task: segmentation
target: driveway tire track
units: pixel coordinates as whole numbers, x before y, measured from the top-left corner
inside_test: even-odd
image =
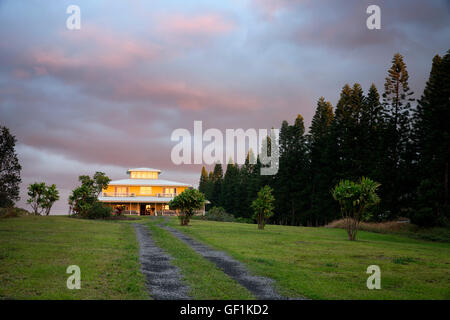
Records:
[[[165,225],[158,225],[162,228],[172,233],[176,237],[190,246],[195,251],[202,256],[215,264],[226,274],[244,287],[252,293],[259,299],[264,300],[275,300],[288,299],[278,294],[274,286],[274,280],[266,277],[256,276],[251,275],[245,265],[231,257],[222,251],[216,250],[193,239],[182,232]]]
[[[141,224],[133,223],[139,244],[139,260],[141,264],[141,272],[146,276],[146,287],[150,295],[156,300],[179,300],[190,299],[187,293],[190,288],[182,282],[179,269],[171,263],[171,257],[155,244],[150,235],[149,229],[145,226]]]

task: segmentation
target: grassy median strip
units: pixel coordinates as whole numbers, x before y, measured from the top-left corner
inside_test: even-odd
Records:
[[[186,244],[173,236],[169,232],[158,227],[155,223],[162,223],[158,220],[146,224],[150,229],[152,233],[152,237],[156,244],[168,252],[173,258],[173,264],[180,268],[184,281],[189,285],[190,289],[189,295],[194,299],[254,299],[251,293],[234,280],[230,278],[213,264],[202,257],[198,254]]]
[[[145,289],[145,280],[139,269],[138,246],[134,230],[130,224],[107,221],[86,220],[64,217],[30,217],[0,219],[0,299],[147,299],[148,295]],[[71,265],[78,265],[81,270],[81,289],[69,290],[66,285],[67,278],[71,275],[66,273],[66,268]]]
[[[280,293],[286,296],[295,297],[301,294],[312,299],[450,299],[450,244],[421,241],[396,235],[367,232],[359,232],[357,241],[348,241],[345,230],[339,229],[298,227],[267,225],[265,230],[258,230],[256,225],[248,224],[192,220],[189,227],[180,227],[176,219],[170,219],[168,225],[184,232],[190,236],[217,249],[224,251],[247,265],[254,274],[268,277],[276,280]],[[368,265],[378,265],[381,269],[381,290],[369,290],[365,284],[369,276],[366,272]]]

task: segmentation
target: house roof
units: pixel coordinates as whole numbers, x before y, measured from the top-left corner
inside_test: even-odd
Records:
[[[109,185],[118,185],[139,186],[174,186],[172,187],[182,186],[191,187],[192,185],[185,183],[166,180],[158,179],[123,179],[119,180],[115,180],[110,182]]]
[[[128,173],[132,171],[150,172],[157,172],[161,173],[161,170],[152,168],[147,168],[144,167],[140,168],[131,168],[127,170],[127,174]]]

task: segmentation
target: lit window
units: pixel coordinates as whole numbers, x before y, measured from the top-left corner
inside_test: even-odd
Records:
[[[140,187],[140,193],[143,194],[152,194],[152,188],[150,187]]]

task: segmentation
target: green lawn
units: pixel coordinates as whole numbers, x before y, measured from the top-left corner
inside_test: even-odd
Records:
[[[233,299],[254,299],[251,293],[234,280],[230,278],[213,264],[198,254],[186,244],[174,237],[167,231],[156,226],[157,223],[162,223],[161,219],[150,221],[147,225],[150,229],[155,243],[162,248],[172,256],[174,265],[178,266],[184,280],[190,288],[189,296],[193,299],[220,299],[224,300]]]
[[[178,219],[169,219],[168,224],[185,232],[198,240],[224,251],[246,264],[253,273],[273,278],[282,294],[291,297],[304,296],[314,299],[450,299],[450,244],[421,241],[398,235],[360,232],[356,242],[349,242],[343,229],[292,227],[267,225],[265,230],[259,231],[255,225],[192,220],[190,227],[178,227]],[[172,255],[174,264],[179,267],[184,279],[191,289],[190,294],[195,299],[253,299],[252,294],[168,232],[156,226],[163,220],[150,220],[146,218],[135,221],[99,221],[75,219],[66,217],[20,217],[0,220],[0,299],[149,299],[144,287],[144,276],[139,272],[138,245],[131,222],[143,223],[149,227],[157,244]],[[368,290],[366,286],[366,268],[373,264],[381,267],[381,290]],[[70,265],[78,265],[81,269],[81,290],[70,290],[66,288],[66,268]]]
[[[148,297],[144,287],[144,276],[139,272],[138,245],[134,231],[131,225],[125,223],[85,220],[62,217],[29,217],[0,219],[0,299],[143,299]],[[66,273],[66,268],[70,265],[78,265],[81,270],[81,290],[69,290],[66,286],[67,279],[70,275]]]
[[[225,251],[237,259],[247,264],[255,274],[271,277],[276,280],[282,294],[292,297],[302,295],[314,299],[450,299],[450,244],[429,242],[422,241],[396,235],[362,232],[358,233],[358,241],[352,242],[347,240],[346,232],[341,229],[294,227],[267,225],[264,231],[257,230],[257,225],[192,220],[190,227],[179,227],[177,219],[170,219],[169,224],[199,240],[221,250]],[[366,270],[369,265],[378,265],[381,269],[381,290],[368,290],[366,286],[367,277]]]

